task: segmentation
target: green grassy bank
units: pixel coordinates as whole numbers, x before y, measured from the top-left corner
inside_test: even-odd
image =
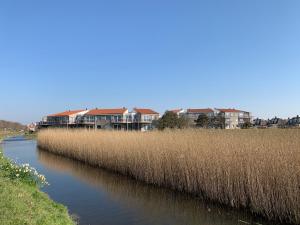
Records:
[[[73,225],[75,224],[69,215],[67,210],[64,206],[53,201],[44,193],[38,189],[43,185],[48,185],[43,175],[39,175],[35,170],[27,165],[18,166],[3,156],[1,149],[0,150],[0,224],[11,225],[56,225],[60,224],[65,225]]]

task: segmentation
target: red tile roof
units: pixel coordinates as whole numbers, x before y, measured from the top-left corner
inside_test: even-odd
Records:
[[[70,111],[66,111],[54,114],[48,115],[50,117],[57,117],[64,116],[68,116],[78,113],[85,111],[86,110],[68,110]]]
[[[228,108],[230,109],[217,109],[218,111],[223,112],[230,112],[235,113],[242,112],[240,110],[232,109]]]
[[[190,113],[210,113],[215,112],[210,108],[206,108],[204,109],[187,109],[187,112]]]
[[[151,109],[136,108],[133,109],[138,113],[143,114],[160,114],[156,112]]]
[[[127,110],[127,108],[118,108],[114,109],[96,109],[90,110],[90,111],[85,114],[87,115],[109,115],[124,114]]]

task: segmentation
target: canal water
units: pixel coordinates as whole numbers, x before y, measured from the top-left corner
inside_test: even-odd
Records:
[[[275,225],[275,222],[269,223],[259,218],[254,217],[245,212],[237,212],[236,210],[223,208],[210,204],[191,196],[165,189],[146,185],[140,182],[96,168],[87,165],[76,161],[52,154],[38,149],[37,144],[35,140],[28,140],[18,137],[4,141],[2,145],[5,155],[18,163],[28,163],[35,168],[41,173],[45,175],[50,185],[43,188],[42,191],[46,192],[52,199],[67,206],[70,213],[74,215],[78,218],[79,224],[86,225],[227,225],[258,224]]]

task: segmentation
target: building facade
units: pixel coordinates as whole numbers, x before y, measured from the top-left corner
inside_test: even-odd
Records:
[[[222,117],[224,122],[224,128],[227,129],[233,129],[242,128],[245,123],[251,123],[252,121],[251,114],[250,112],[234,109],[233,109],[227,108],[229,109],[215,109],[215,114]]]
[[[263,119],[257,118],[255,119],[254,119],[252,123],[255,128],[267,128],[268,124],[268,121]]]
[[[122,124],[126,119],[126,117],[128,113],[128,109],[126,108],[106,109],[99,109],[98,108],[90,110],[81,117],[77,122],[80,128],[81,127],[96,129],[122,129],[121,123]]]
[[[122,108],[117,108],[109,109],[97,108],[90,110],[71,110],[46,116],[39,124],[39,127],[65,127],[70,128],[75,127],[79,128],[96,129],[132,130],[146,131],[154,129],[160,116],[159,113],[151,109],[145,108],[135,108],[131,111],[124,107]],[[208,124],[207,128],[214,128],[233,129],[242,128],[247,123],[252,123],[251,112],[228,108],[223,109],[217,108],[213,109],[209,108],[190,108],[186,110],[182,109],[167,110],[173,112],[180,116],[182,116],[188,120],[188,125],[195,128],[197,119],[201,115],[206,115],[208,118]],[[297,124],[299,117],[288,120],[290,124]],[[260,122],[256,120],[255,123]]]
[[[189,123],[190,126],[194,126],[196,125],[196,121],[200,115],[205,115],[210,119],[214,117],[215,115],[215,111],[213,109],[209,108],[196,108],[198,109],[192,108],[194,109],[190,108],[186,110],[185,117],[188,119]]]
[[[39,124],[40,127],[50,127],[48,126],[55,127],[75,127],[77,124],[77,118],[84,115],[84,114],[88,112],[88,110],[70,110],[66,111],[49,115],[43,118],[43,119]]]
[[[91,110],[79,110],[67,111],[60,113],[50,115],[45,117],[39,124],[40,127],[70,127],[93,129],[103,129],[126,130],[134,130],[147,131],[155,128],[153,122],[159,119],[159,113],[158,113],[151,109],[139,108],[134,108],[130,113],[127,108],[101,109],[96,108]]]
[[[289,127],[300,127],[300,118],[298,114],[297,116],[290,119],[288,119],[287,124]]]
[[[288,121],[288,120],[283,119],[281,118],[275,117],[271,119],[269,119],[267,120],[267,124],[268,128],[282,128],[286,127],[286,125]]]
[[[141,108],[134,108],[132,112],[132,114],[134,118],[134,124],[135,130],[147,131],[155,128],[153,122],[158,120],[160,115],[159,114],[159,113],[151,109]]]

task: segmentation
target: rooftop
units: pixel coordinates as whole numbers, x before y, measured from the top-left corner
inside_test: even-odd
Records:
[[[86,111],[84,110],[69,110],[67,111],[66,111],[54,114],[48,115],[50,117],[57,117],[64,116],[68,116],[78,113]]]
[[[233,109],[227,108],[229,109],[216,109],[221,112],[227,112],[236,113],[243,112],[241,110]]]
[[[209,108],[206,108],[202,109],[187,109],[187,112],[190,113],[209,113],[214,112],[213,109]]]
[[[88,115],[117,115],[126,113],[128,109],[127,108],[123,108],[107,109],[96,109],[98,108],[91,110],[85,114]]]
[[[153,111],[155,110],[150,109],[140,108],[134,108],[134,111],[138,112],[136,113],[145,114],[158,114],[160,113]]]

